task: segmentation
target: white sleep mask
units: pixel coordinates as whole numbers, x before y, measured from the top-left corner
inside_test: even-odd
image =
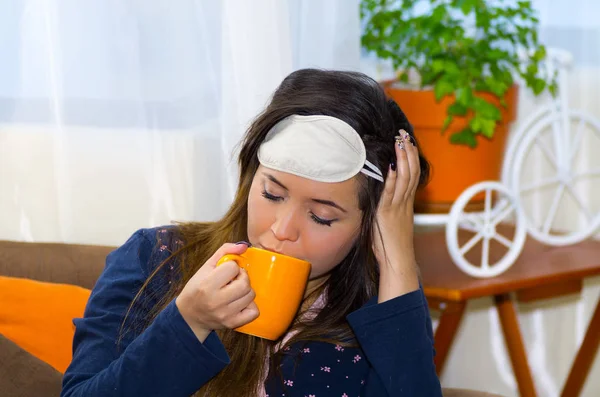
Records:
[[[382,172],[373,164],[366,159],[366,152],[364,144],[356,130],[345,122],[335,117],[320,115],[303,116],[299,115],[292,115],[280,121],[272,127],[258,151],[258,159],[263,166],[279,171],[288,173],[320,182],[340,182],[350,179],[360,172],[379,181],[384,181]]]

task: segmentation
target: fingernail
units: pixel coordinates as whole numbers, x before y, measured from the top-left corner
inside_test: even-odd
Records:
[[[248,242],[244,241],[240,241],[234,244],[237,245],[243,244],[247,245],[249,247],[252,245]]]
[[[396,170],[396,165],[394,161],[393,160],[390,164],[391,170],[394,171]]]
[[[404,143],[406,139],[407,134],[408,135],[405,130],[401,129],[400,131],[399,129],[399,136],[396,136],[396,142],[400,149],[404,149]]]

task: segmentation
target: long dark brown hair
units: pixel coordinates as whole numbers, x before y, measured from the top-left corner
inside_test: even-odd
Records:
[[[239,163],[240,178],[236,195],[230,209],[219,221],[207,223],[201,222],[181,223],[173,228],[172,235],[184,244],[172,248],[172,255],[157,266],[140,290],[131,306],[126,318],[144,319],[142,327],[148,326],[159,312],[180,293],[187,282],[203,263],[225,242],[247,241],[247,203],[251,184],[258,166],[257,152],[267,133],[276,123],[290,115],[326,115],[336,117],[350,124],[360,135],[365,145],[368,160],[378,166],[385,176],[391,163],[395,158],[394,139],[400,129],[404,129],[414,137],[412,128],[403,112],[384,92],[376,81],[361,73],[304,69],[291,73],[276,90],[269,104],[250,126],[241,144]],[[359,173],[359,207],[363,214],[359,238],[348,254],[337,267],[332,270],[326,284],[305,299],[313,299],[325,290],[327,302],[314,318],[301,320],[302,311],[291,328],[299,332],[285,344],[288,346],[299,341],[328,341],[341,344],[353,344],[353,336],[346,321],[347,314],[358,309],[377,293],[378,281],[378,267],[371,247],[374,228],[374,216],[384,184]],[[273,350],[276,343],[228,330],[217,332],[231,359],[231,363],[214,378],[198,391],[197,396],[225,397],[236,396],[245,397],[255,396],[265,374],[264,362],[270,356],[269,376],[273,375],[281,356]],[[159,292],[151,288],[167,264],[178,272],[173,282]],[[159,295],[160,303],[146,313],[133,316],[138,301],[143,301],[145,294]],[[427,161],[421,157],[421,185],[427,180],[429,169]]]

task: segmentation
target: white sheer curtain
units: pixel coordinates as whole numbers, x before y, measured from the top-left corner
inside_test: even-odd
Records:
[[[175,2],[164,0],[7,0],[0,3],[0,239],[119,244],[136,228],[167,223],[173,220],[210,220],[219,217],[230,204],[236,181],[236,167],[231,154],[251,119],[260,111],[279,82],[294,69],[310,66],[330,68],[358,69],[359,57],[358,1],[276,0],[183,0]]]

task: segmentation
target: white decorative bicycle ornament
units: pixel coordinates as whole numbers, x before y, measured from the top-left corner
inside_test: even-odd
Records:
[[[471,276],[483,278],[497,276],[511,267],[522,251],[527,235],[546,245],[560,246],[578,243],[592,236],[600,227],[600,208],[592,208],[600,199],[592,200],[593,181],[600,187],[600,168],[586,169],[584,161],[582,170],[579,158],[580,148],[592,139],[600,140],[600,121],[582,111],[569,109],[567,71],[573,61],[569,52],[551,48],[548,52],[548,67],[556,69],[558,77],[558,95],[522,122],[515,131],[507,149],[502,167],[501,181],[485,181],[467,188],[454,203],[448,215],[417,214],[414,222],[418,225],[445,225],[446,241],[451,258],[460,269]],[[576,209],[579,214],[576,227],[565,229],[553,227],[561,209],[566,207],[571,215]],[[535,155],[547,163],[550,176],[527,166]],[[472,198],[485,196],[483,210],[476,212],[464,212]],[[510,237],[500,232],[498,226],[510,220],[512,233]],[[569,207],[559,205],[566,196],[571,198],[573,205]],[[578,184],[587,180],[592,188],[582,189]],[[505,250],[490,250],[491,244],[500,244]],[[473,234],[466,242],[461,236],[466,232]],[[554,189],[550,200],[540,199],[548,196],[548,189]],[[547,203],[547,209],[539,203]]]

